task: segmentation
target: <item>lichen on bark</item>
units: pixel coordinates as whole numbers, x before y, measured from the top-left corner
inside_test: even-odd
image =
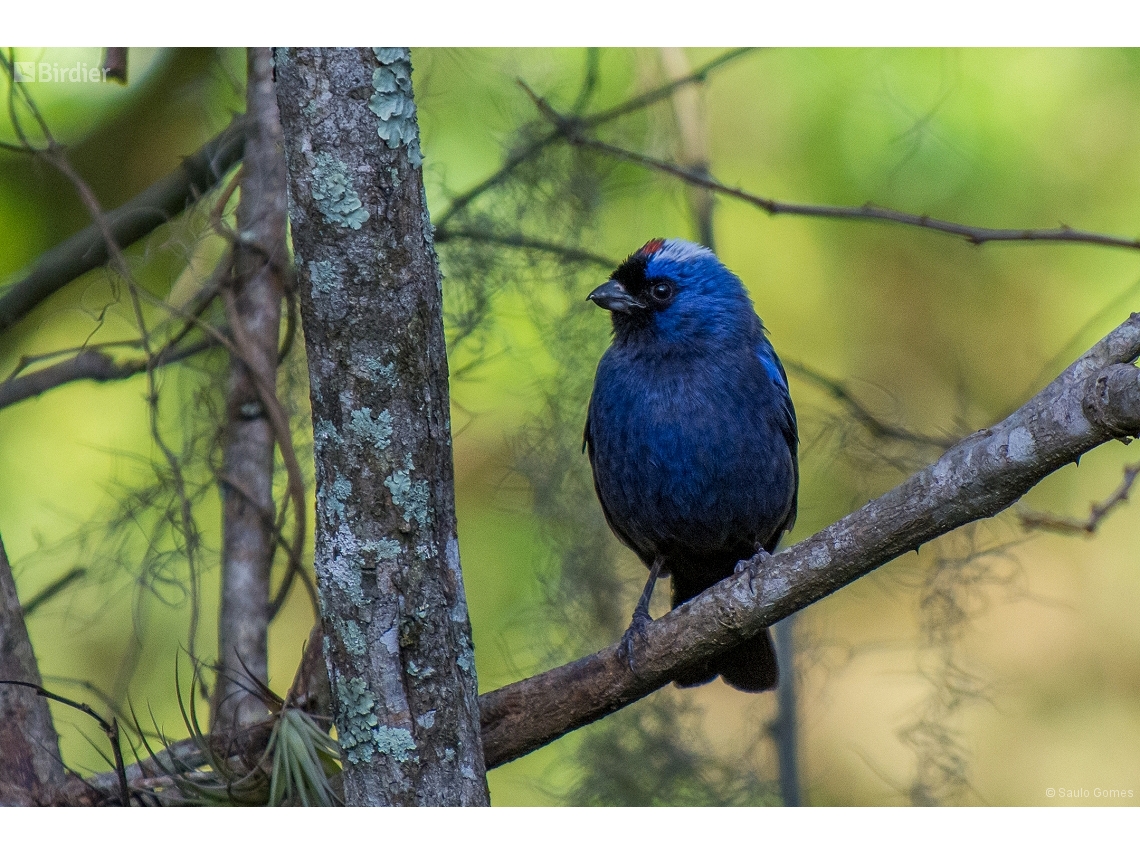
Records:
[[[392,49],[289,49],[276,52],[279,99],[286,138],[292,228],[302,312],[310,376],[318,489],[315,557],[328,664],[345,764],[346,801],[351,804],[487,804],[487,798],[469,625],[456,544],[447,376],[439,273],[425,204],[408,50]]]

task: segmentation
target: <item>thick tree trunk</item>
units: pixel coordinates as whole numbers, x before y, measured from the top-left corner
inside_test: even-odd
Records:
[[[226,408],[227,424],[224,456],[222,585],[219,621],[218,678],[214,694],[212,729],[231,729],[249,724],[268,714],[265,705],[249,689],[251,682],[247,673],[264,683],[268,681],[267,639],[270,610],[270,575],[274,544],[274,431],[259,388],[270,392],[276,388],[278,344],[286,251],[286,188],[280,124],[272,75],[272,56],[269,48],[251,48],[248,53],[248,130],[237,219],[240,243],[236,246],[229,319],[242,353],[232,355]]]
[[[0,805],[47,804],[66,782],[66,774],[60,758],[58,742],[47,700],[25,686],[0,685]],[[17,680],[42,686],[38,666],[26,628],[12,573],[3,545],[0,540],[0,680]]]
[[[276,53],[279,100],[286,141],[293,240],[310,376],[318,492],[314,555],[348,804],[486,804],[488,800],[481,747],[475,672],[455,529],[448,389],[439,274],[424,195],[408,50],[407,49],[280,50]]]

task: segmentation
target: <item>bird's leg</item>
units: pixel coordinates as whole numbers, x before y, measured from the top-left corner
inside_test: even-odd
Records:
[[[649,576],[640,598],[632,616],[631,622],[622,639],[621,646],[627,661],[632,668],[634,636],[645,637],[645,628],[652,621],[648,608],[655,586],[663,565],[662,557],[657,557],[651,566]]]

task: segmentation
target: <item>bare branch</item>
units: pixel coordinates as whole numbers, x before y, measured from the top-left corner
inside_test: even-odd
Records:
[[[672,96],[679,88],[705,82],[711,72],[722,66],[758,49],[750,47],[729,50],[701,66],[689,74],[670,81],[651,91],[635,97],[615,107],[583,118],[579,127],[586,129],[592,129],[612,121],[618,118],[646,108],[664,99]]]
[[[87,569],[83,567],[75,567],[50,584],[34,596],[29,599],[23,607],[24,619],[30,617],[34,612],[74,583],[87,576]]]
[[[270,577],[273,560],[275,525],[273,486],[275,430],[270,408],[281,409],[276,394],[281,308],[285,290],[283,270],[287,266],[285,166],[282,135],[273,81],[273,63],[269,47],[247,49],[247,114],[249,127],[241,176],[241,196],[236,215],[239,240],[234,247],[234,270],[223,293],[233,339],[239,350],[230,360],[223,457],[226,483],[241,485],[241,490],[223,490],[222,578],[218,633],[218,680],[213,697],[211,728],[243,726],[265,717],[267,710],[257,691],[250,691],[232,676],[244,672],[261,684],[268,681],[268,627],[270,619]],[[294,548],[290,549],[290,570],[299,563],[304,535],[304,502],[299,467],[288,467],[295,507],[302,510]],[[278,438],[283,447],[290,443],[289,435]]]
[[[534,250],[558,256],[569,261],[591,263],[607,269],[614,269],[620,262],[581,248],[568,246],[519,234],[498,234],[493,232],[473,229],[456,229],[436,228],[433,241],[438,245],[454,240],[462,240],[508,247]]]
[[[224,131],[182,162],[176,170],[118,208],[105,214],[106,224],[116,246],[125,247],[139,240],[182,212],[215,187],[228,170],[241,159],[245,143],[246,125],[245,116],[237,116]],[[12,327],[45,299],[78,277],[105,264],[111,255],[101,226],[92,224],[40,256],[31,272],[0,293],[0,334]]]
[[[892,491],[776,556],[742,562],[736,574],[649,625],[643,640],[636,641],[632,669],[617,644],[590,656],[480,697],[485,757],[488,768],[503,764],[656,691],[677,673],[736,644],[893,559],[963,525],[1001,512],[1046,476],[1108,440],[1140,433],[1140,371],[1132,363],[1140,353],[1140,314],[1134,314],[1027,403],[997,425],[970,435]]]
[[[645,108],[670,96],[679,88],[706,80],[707,76],[715,69],[750,52],[753,48],[743,48],[729,51],[700,67],[688,76],[675,80],[614,107],[585,117],[570,117],[565,120],[579,131],[593,129],[619,118]],[[450,204],[435,220],[436,227],[441,228],[485,192],[501,184],[519,167],[535,157],[548,147],[564,138],[566,132],[563,127],[558,127],[549,133],[525,145],[519,150],[511,154],[497,171],[474,187],[451,200]]]
[[[12,378],[0,384],[0,409],[41,394],[65,384],[79,380],[91,380],[103,382],[125,379],[146,372],[148,368],[148,359],[136,359],[119,362],[100,348],[82,351],[73,358],[59,362],[41,370]],[[212,340],[203,340],[186,346],[158,351],[152,367],[157,368],[178,362],[216,347],[217,343]]]
[[[937,448],[945,450],[953,446],[959,439],[955,437],[939,437],[917,433],[885,421],[876,416],[841,383],[795,360],[784,359],[783,364],[788,372],[797,375],[813,384],[844,405],[852,416],[875,438],[897,440],[915,445]]]
[[[707,174],[584,136],[574,125],[563,117],[561,126],[570,144],[604,154],[676,177],[693,186],[705,188],[725,196],[738,199],[761,209],[772,215],[783,214],[834,219],[878,221],[923,228],[960,237],[975,245],[993,242],[1043,242],[1088,244],[1140,251],[1140,238],[1130,238],[1075,229],[1065,225],[1051,229],[1005,229],[974,226],[896,210],[867,203],[861,206],[816,205],[784,202],[754,194],[719,182]],[[550,104],[532,94],[541,112],[553,121]]]
[[[1025,529],[1030,530],[1036,529],[1065,534],[1094,534],[1102,521],[1117,507],[1127,502],[1133,485],[1140,472],[1140,463],[1125,466],[1122,481],[1112,493],[1102,502],[1092,504],[1088,518],[1084,520],[1057,516],[1044,512],[1039,512],[1028,509],[1019,509],[1019,519]]]

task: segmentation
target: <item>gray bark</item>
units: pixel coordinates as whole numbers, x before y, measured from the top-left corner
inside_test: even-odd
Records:
[[[66,774],[60,758],[58,742],[47,700],[26,687],[0,684],[0,805],[49,803],[66,782]],[[12,573],[3,545],[0,540],[0,680],[18,680],[42,686],[36,659],[26,628]]]
[[[270,617],[270,574],[274,548],[274,430],[259,390],[275,390],[284,270],[287,263],[285,170],[281,129],[272,74],[272,56],[269,48],[252,48],[248,50],[247,105],[247,135],[237,220],[239,241],[236,247],[229,321],[241,353],[231,355],[226,414],[227,422],[224,454],[222,584],[219,615],[218,678],[214,694],[212,729],[232,729],[247,725],[267,715],[267,708],[254,691],[248,674],[265,684],[268,680],[267,636]]]
[[[481,745],[474,662],[456,538],[446,359],[439,276],[424,193],[407,49],[288,50],[276,52],[279,99],[286,142],[293,240],[310,376],[317,479],[315,558],[329,673],[349,804],[486,804],[488,800]]]

